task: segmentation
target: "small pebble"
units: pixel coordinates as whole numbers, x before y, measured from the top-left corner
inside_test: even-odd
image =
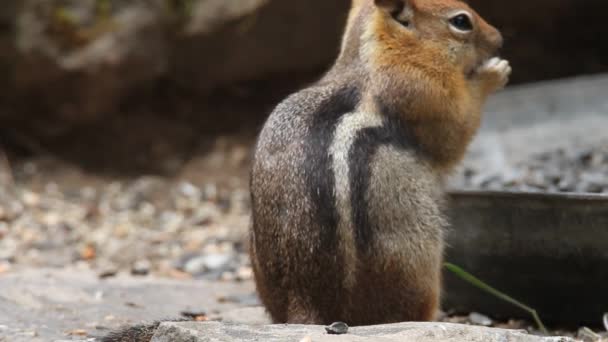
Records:
[[[25,191],[22,195],[22,202],[28,206],[33,207],[40,205],[40,196],[37,194],[33,192],[29,191]]]
[[[188,182],[181,182],[179,186],[179,191],[182,195],[190,198],[197,199],[201,197],[201,191],[199,188],[192,184]]]
[[[71,331],[70,331],[66,334],[73,336],[87,336],[88,334],[88,332],[86,330],[82,329],[76,329]]]
[[[225,269],[232,260],[233,256],[229,254],[211,254],[203,257],[202,260],[205,267],[209,270],[214,270],[212,271],[218,270]]]
[[[80,258],[83,260],[88,260],[86,261],[92,260],[96,258],[97,254],[96,248],[92,245],[88,244],[81,250],[80,254]]]
[[[1,222],[1,218],[0,220],[0,240],[1,240],[10,233],[9,231],[8,224]]]
[[[102,291],[96,291],[94,295],[94,297],[95,301],[99,301],[103,300],[104,296],[104,292]]]
[[[325,328],[328,334],[336,335],[340,335],[347,334],[348,332],[349,327],[346,323],[340,322],[335,322]]]
[[[197,321],[206,321],[208,320],[208,316],[207,313],[203,312],[186,311],[182,311],[180,314],[181,316]]]
[[[235,273],[226,271],[226,272],[221,273],[219,280],[226,282],[230,282],[238,280],[238,279]]]
[[[214,184],[206,184],[204,188],[204,192],[205,198],[209,201],[216,201],[218,198],[218,190],[216,185]]]
[[[11,270],[12,266],[10,263],[6,262],[0,261],[0,275],[7,273]]]
[[[206,271],[205,261],[204,257],[194,257],[186,262],[183,268],[184,271],[192,275],[200,275],[205,273]]]
[[[148,275],[151,269],[151,263],[147,260],[140,260],[136,262],[135,263],[131,271],[131,274],[139,276],[143,276]]]
[[[248,267],[244,266],[239,268],[238,267],[236,274],[236,279],[240,281],[242,281],[249,280],[253,278],[253,271],[251,267]]]
[[[38,332],[36,331],[24,331],[19,334],[19,335],[29,337],[36,337],[38,336]]]
[[[469,321],[472,323],[476,325],[485,326],[492,326],[493,322],[488,316],[479,313],[473,312],[469,314]]]

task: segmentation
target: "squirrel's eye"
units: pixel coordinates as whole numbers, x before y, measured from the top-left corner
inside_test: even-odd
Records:
[[[452,26],[458,30],[467,32],[473,30],[473,25],[469,16],[465,14],[459,14],[449,19],[449,21]]]

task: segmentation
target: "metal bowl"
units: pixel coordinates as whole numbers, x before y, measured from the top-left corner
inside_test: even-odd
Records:
[[[608,311],[608,196],[580,194],[550,194],[507,192],[471,192],[455,191],[450,193],[451,204],[450,213],[452,227],[449,234],[446,260],[459,266],[501,291],[537,310],[542,319],[549,323],[564,324],[587,324],[600,323],[602,315]],[[529,314],[482,291],[445,271],[445,285],[444,308],[461,312],[482,312],[497,318],[530,318]]]

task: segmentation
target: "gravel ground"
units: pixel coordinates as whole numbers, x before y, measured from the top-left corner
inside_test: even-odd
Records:
[[[11,164],[10,176],[5,167],[0,180],[4,184],[0,197],[0,272],[13,266],[60,267],[76,264],[85,264],[103,276],[110,276],[121,271],[139,275],[151,273],[163,276],[214,279],[251,279],[251,273],[246,254],[246,234],[249,222],[249,199],[245,181],[231,185],[147,176],[126,179],[94,177],[86,179],[71,166],[52,161],[44,160]],[[462,187],[470,189],[569,192],[608,193],[608,140],[599,145],[555,150],[538,154],[526,161],[512,164],[503,162],[501,168],[467,164],[451,184],[455,187]],[[64,179],[52,181],[40,175],[51,169],[53,175],[61,174]]]
[[[214,282],[237,283],[252,286],[252,273],[246,252],[246,237],[250,216],[249,197],[246,178],[247,162],[243,163],[235,176],[219,168],[220,179],[193,177],[192,174],[207,174],[200,171],[206,162],[191,161],[191,170],[171,178],[150,176],[124,177],[93,175],[66,163],[44,158],[10,163],[0,154],[0,272],[0,276],[30,269],[76,268],[96,274],[100,281],[127,274],[132,277],[151,276],[178,279],[201,279]],[[472,163],[466,164],[451,185],[473,189],[608,193],[608,140],[599,144],[555,149],[533,155],[524,162],[510,163],[504,159],[498,162],[499,167]],[[519,329],[534,330],[530,323],[522,321],[496,322],[481,314],[460,315],[443,314],[442,321]],[[138,316],[126,316],[121,318],[138,322]],[[237,159],[245,159],[241,149]],[[253,301],[242,305],[254,305],[258,301]],[[590,335],[584,332],[579,337]]]
[[[7,272],[0,277],[0,342],[47,342],[59,340],[81,340],[103,335],[122,326],[163,319],[190,318],[197,320],[229,320],[232,315],[230,311],[256,305],[253,282],[237,282],[172,279],[150,276],[143,277],[124,274],[113,277],[102,279],[93,271],[78,267],[59,268],[29,268]],[[256,317],[266,317],[262,314]],[[245,315],[241,319],[249,317]]]
[[[451,187],[480,190],[545,192],[556,193],[583,193],[608,194],[608,139],[593,145],[559,148],[535,154],[523,161],[511,161],[504,157],[499,151],[494,154],[493,161],[489,162],[465,164],[460,171],[452,180]]]
[[[120,272],[129,272],[135,275],[153,274],[162,276],[233,280],[246,280],[252,278],[244,244],[249,218],[248,192],[241,186],[220,186],[214,182],[195,184],[188,181],[146,176],[129,179],[102,179],[98,177],[78,182],[88,184],[80,186],[67,186],[39,178],[50,164],[31,161],[11,166],[12,176],[4,175],[4,185],[0,194],[0,273],[14,267],[65,267],[71,265],[87,266],[104,278]],[[53,167],[64,170],[60,174],[66,175],[75,174],[71,166],[61,164]]]

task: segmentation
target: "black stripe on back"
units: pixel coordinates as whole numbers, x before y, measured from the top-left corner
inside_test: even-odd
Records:
[[[339,90],[329,98],[322,103],[313,115],[313,120],[308,139],[308,146],[305,166],[309,190],[314,212],[312,216],[321,229],[320,234],[320,247],[322,251],[331,252],[337,247],[337,233],[338,215],[336,207],[335,190],[335,185],[331,159],[329,154],[329,150],[332,143],[339,120],[344,115],[355,110],[360,100],[360,95],[358,89],[354,87],[347,87]]]
[[[374,228],[369,218],[369,205],[367,196],[371,174],[371,164],[373,156],[380,146],[389,145],[402,150],[418,150],[415,142],[402,123],[397,112],[390,110],[387,106],[383,106],[381,100],[377,102],[385,120],[382,126],[363,129],[358,134],[349,152],[349,168],[350,172],[349,179],[351,195],[352,219],[355,231],[355,239],[358,253],[366,253],[373,235]]]

